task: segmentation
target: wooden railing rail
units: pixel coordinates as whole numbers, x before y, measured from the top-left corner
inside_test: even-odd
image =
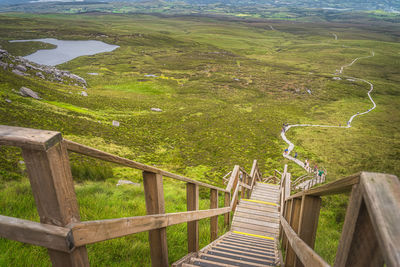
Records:
[[[166,231],[166,227],[176,224],[187,223],[188,251],[199,251],[199,227],[197,222],[201,219],[210,218],[210,230],[211,240],[215,240],[218,235],[218,215],[225,215],[225,225],[229,225],[231,212],[235,210],[239,197],[239,190],[242,197],[251,193],[255,181],[261,177],[256,160],[253,164],[250,176],[242,167],[236,165],[230,175],[226,189],[211,185],[114,155],[70,141],[63,139],[60,133],[56,132],[6,126],[0,125],[0,145],[4,145],[21,147],[41,223],[33,222],[0,215],[0,236],[10,239],[35,245],[47,247],[53,266],[90,266],[85,245],[103,241],[145,231],[149,231],[150,252],[153,266],[168,266],[168,253]],[[133,217],[81,222],[68,156],[67,150],[143,171],[143,180],[147,215]],[[163,187],[163,176],[186,182],[187,194],[187,212],[171,213],[165,214],[165,209]],[[210,210],[199,210],[199,185],[210,189]],[[218,208],[218,192],[222,192],[225,198],[224,207]]]
[[[63,141],[66,145],[68,150],[77,153],[81,154],[95,158],[129,167],[148,172],[160,174],[160,175],[178,180],[195,184],[212,189],[215,189],[222,192],[226,192],[225,189],[214,186],[201,182],[179,175],[162,170],[155,167],[136,162],[125,158],[120,157],[80,144],[64,139]]]
[[[282,249],[286,250],[285,266],[329,266],[313,251],[318,223],[319,212],[321,205],[321,196],[344,193],[351,191],[351,195],[337,252],[334,266],[392,266],[398,266],[400,262],[400,209],[400,182],[396,176],[387,174],[362,172],[315,188],[297,193],[287,198],[283,203],[283,212],[281,217],[282,237]]]

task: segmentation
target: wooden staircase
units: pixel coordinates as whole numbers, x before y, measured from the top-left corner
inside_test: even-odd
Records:
[[[232,224],[231,231],[222,236],[198,252],[192,253],[174,264],[173,266],[202,266],[206,267],[221,266],[246,266],[250,267],[257,266],[277,266],[279,262],[277,243],[279,228],[279,185],[256,182],[252,191],[250,199],[241,199],[235,211]]]

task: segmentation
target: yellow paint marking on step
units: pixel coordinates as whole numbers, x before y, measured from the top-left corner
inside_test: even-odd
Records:
[[[259,203],[264,204],[276,206],[279,206],[275,203],[262,201],[258,200],[246,199],[241,199],[244,201]]]
[[[231,231],[236,234],[240,234],[250,236],[261,238],[272,240],[274,240],[274,238],[273,237],[269,237],[260,235],[252,234],[243,232],[235,231]]]
[[[278,184],[267,183],[261,182],[257,182],[257,183],[269,185],[276,186],[277,188]]]

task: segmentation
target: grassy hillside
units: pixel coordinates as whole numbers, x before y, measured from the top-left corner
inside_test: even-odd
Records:
[[[369,80],[376,86],[373,95],[378,108],[365,116],[357,118],[350,129],[292,129],[287,137],[295,143],[300,159],[306,158],[329,169],[328,181],[363,170],[400,174],[400,130],[399,35],[399,25],[378,20],[368,24],[346,22],[300,23],[208,17],[91,14],[85,15],[52,15],[0,14],[0,45],[16,55],[23,55],[43,46],[26,42],[26,49],[10,45],[7,40],[41,38],[78,39],[96,39],[121,46],[114,52],[79,58],[59,66],[85,78],[88,82],[87,97],[81,96],[82,87],[51,83],[35,77],[20,77],[0,68],[0,124],[61,131],[66,138],[125,157],[218,185],[222,185],[221,177],[237,163],[249,170],[253,159],[257,159],[267,176],[274,169],[281,169],[285,161],[280,154],[286,145],[280,138],[281,123],[313,123],[344,124],[352,114],[370,107],[366,94],[369,88],[363,83],[332,80],[332,74],[342,65],[350,63],[354,58],[375,52],[375,57],[361,60],[346,70],[344,74]],[[115,187],[119,178],[141,183],[140,173],[70,154],[81,213],[83,220],[111,218],[144,214],[143,188]],[[19,150],[0,146],[0,214],[38,220]],[[143,266],[149,263],[147,237],[146,233],[89,246],[90,261],[95,266]],[[324,198],[316,248],[322,256],[332,262],[346,205],[346,198]],[[46,251],[0,238],[0,265],[23,265],[34,262],[49,264]],[[166,180],[164,189],[168,212],[185,210],[185,193],[183,185]],[[170,263],[185,255],[185,225],[168,228]],[[43,100],[24,98],[12,91],[26,86],[38,92]],[[201,221],[201,246],[208,243],[208,221]],[[289,168],[295,178],[302,174],[300,169],[290,163]],[[207,208],[207,192],[203,192],[200,207]],[[152,107],[162,108],[163,112],[151,112]],[[113,120],[120,121],[120,127],[111,126]],[[338,40],[334,40],[332,33],[338,34]]]

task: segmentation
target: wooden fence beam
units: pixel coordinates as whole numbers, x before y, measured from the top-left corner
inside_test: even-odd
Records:
[[[230,207],[230,193],[225,192],[224,195],[224,206],[226,207]],[[230,225],[230,219],[231,211],[227,212],[224,216],[224,226],[226,227]]]
[[[210,218],[210,232],[211,238],[210,236],[210,241],[214,241],[218,236],[218,216],[214,216]],[[210,209],[218,208],[218,191],[214,189],[211,189],[210,192]]]
[[[74,187],[69,161],[68,154],[65,146],[62,142],[54,143],[54,139],[49,139],[52,141],[44,142],[48,146],[53,145],[46,150],[35,150],[23,147],[22,154],[27,168],[28,174],[40,219],[41,223],[54,225],[63,227],[71,223],[75,223],[80,221],[79,209]],[[89,266],[88,257],[86,247],[82,246],[77,248],[70,253],[61,252],[56,250],[48,249],[53,266]]]
[[[321,198],[319,197],[307,196],[303,196],[301,204],[300,214],[298,235],[310,248],[314,248],[315,239],[317,230],[319,215],[321,204]],[[298,267],[303,266],[303,265],[298,257],[296,257],[296,261],[295,266]]]
[[[145,196],[147,214],[151,215],[154,214],[161,214],[165,213],[165,208],[163,186],[162,176],[159,174],[143,171],[143,180]],[[149,237],[151,260],[153,267],[162,266],[169,266],[168,261],[168,252],[166,231],[166,227],[158,229],[149,231]]]
[[[298,233],[299,227],[300,212],[302,200],[300,199],[293,199],[291,211],[289,224],[295,233]],[[296,256],[295,252],[291,246],[287,245],[286,249],[285,258],[285,266],[290,267],[295,265],[296,260]]]
[[[187,236],[188,248],[188,252],[195,252],[199,250],[199,234],[198,221],[196,220],[197,221],[188,222],[187,225]],[[187,210],[189,211],[198,210],[199,208],[199,190],[198,185],[190,183],[187,183]]]

